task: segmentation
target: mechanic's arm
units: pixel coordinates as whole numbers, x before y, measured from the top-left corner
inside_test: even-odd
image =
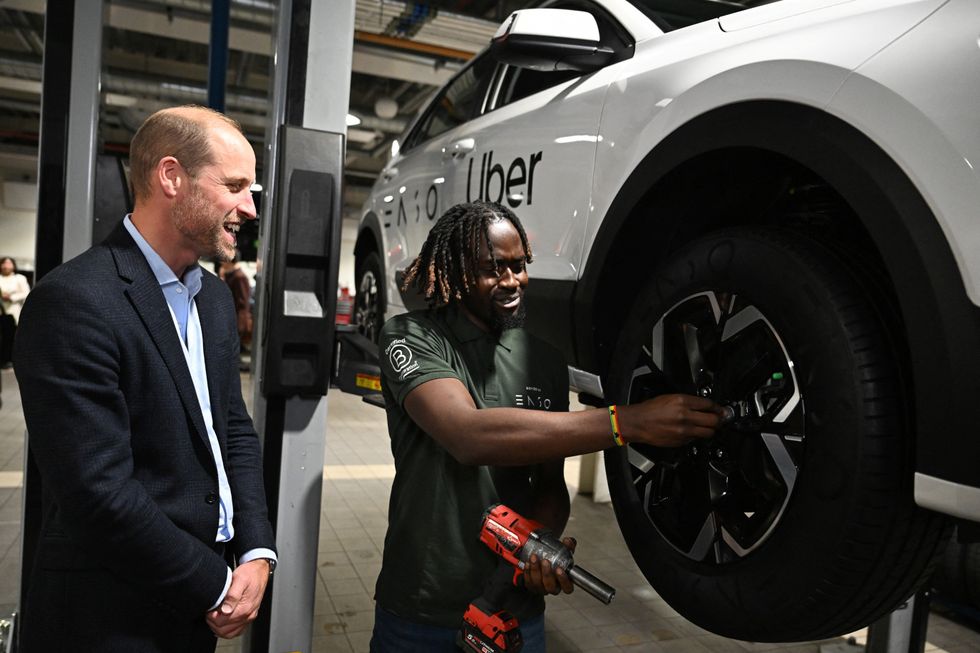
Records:
[[[600,450],[613,446],[609,415],[605,409],[555,413],[517,408],[477,408],[465,386],[457,378],[437,378],[420,384],[406,395],[403,404],[410,417],[464,465],[526,465]],[[642,442],[661,447],[679,446],[697,438],[711,437],[721,421],[722,407],[707,399],[688,395],[672,394],[660,396],[638,404],[619,406],[618,416],[623,438],[628,442]]]

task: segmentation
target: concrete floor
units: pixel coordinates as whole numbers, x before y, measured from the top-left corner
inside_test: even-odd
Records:
[[[394,473],[383,410],[360,402],[360,398],[331,391],[328,400],[328,422],[318,560],[313,653],[341,653],[367,651],[373,620],[373,587],[381,562],[388,496]],[[656,653],[734,653],[768,651],[803,653],[833,653],[861,649],[847,646],[848,638],[806,643],[764,644],[724,639],[693,625],[670,608],[650,587],[631,558],[619,532],[610,504],[595,504],[589,496],[576,494],[580,461],[576,458],[566,463],[566,476],[573,499],[568,531],[580,541],[575,561],[618,589],[614,604],[606,607],[582,591],[549,599],[546,620],[549,653],[608,651],[640,651]],[[8,370],[2,373],[3,405],[0,416],[0,617],[16,609],[20,571],[20,527],[24,426],[15,376]],[[961,653],[980,651],[980,633],[935,613],[930,616],[926,651]],[[219,644],[219,652],[239,650],[239,639]],[[863,630],[850,635],[857,644],[864,644],[867,633]],[[243,385],[250,396],[250,377],[243,375]]]

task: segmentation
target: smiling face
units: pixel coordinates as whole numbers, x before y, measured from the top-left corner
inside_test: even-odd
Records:
[[[224,125],[212,126],[213,137],[211,142],[213,162],[200,168],[171,208],[171,215],[174,225],[181,235],[183,248],[192,253],[194,258],[214,258],[218,260],[231,260],[234,256],[237,243],[237,233],[244,220],[256,219],[256,211],[250,190],[255,174],[255,158],[251,147],[242,135]]]
[[[481,242],[476,279],[462,299],[463,310],[473,322],[483,330],[499,334],[503,329],[522,327],[525,313],[524,292],[528,282],[526,267],[526,255],[518,231],[509,221],[501,219],[490,223],[488,230],[492,253],[485,240]]]

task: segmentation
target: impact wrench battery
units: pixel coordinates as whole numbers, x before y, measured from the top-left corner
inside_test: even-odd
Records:
[[[484,515],[480,538],[487,546],[515,568],[513,583],[517,584],[533,554],[541,560],[548,560],[553,568],[562,568],[575,584],[605,604],[609,604],[615,595],[615,589],[580,567],[575,566],[571,551],[548,529],[540,523],[522,516],[502,504],[497,504],[489,508]]]

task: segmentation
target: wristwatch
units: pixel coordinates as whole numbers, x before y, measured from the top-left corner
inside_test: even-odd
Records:
[[[277,561],[269,558],[265,558],[269,566],[269,575],[270,579],[274,574],[277,566]]]

